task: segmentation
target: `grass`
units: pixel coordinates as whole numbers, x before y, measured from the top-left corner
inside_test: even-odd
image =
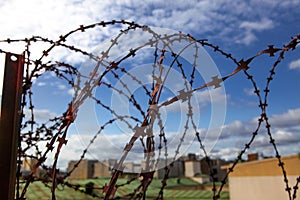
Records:
[[[212,199],[212,191],[201,190],[195,189],[185,189],[188,187],[199,186],[199,184],[188,178],[181,178],[179,185],[176,178],[168,179],[166,188],[164,190],[164,199],[169,200],[183,199],[194,200],[205,200]],[[51,199],[51,192],[50,188],[46,187],[42,182],[35,182],[30,185],[26,194],[26,198],[30,200],[42,200]],[[72,199],[76,200],[83,199],[89,200],[94,198],[82,192],[76,191],[73,189],[66,186],[64,187],[59,186],[56,190],[56,194],[57,200],[67,200]],[[79,184],[83,186],[89,182],[93,182],[95,187],[101,187],[109,183],[110,178],[98,178],[100,179],[76,180],[70,180],[69,182],[73,184]],[[147,199],[154,199],[157,195],[161,187],[161,179],[153,179],[147,191]],[[115,195],[120,197],[129,193],[133,192],[140,182],[136,180],[131,183],[131,184],[120,187],[117,191]],[[229,200],[229,193],[225,190],[221,195],[221,200]],[[94,191],[98,196],[103,197],[102,190],[96,189]],[[126,183],[128,179],[122,178],[118,180],[118,184]],[[81,187],[78,189],[85,191],[85,187]]]
[[[27,200],[47,200],[51,199],[51,189],[45,186],[42,182],[38,181],[37,182],[31,183],[30,186],[29,186],[25,196]],[[74,191],[75,190],[67,187],[62,188],[60,185],[56,190],[56,199],[59,200],[80,200],[84,199],[88,200],[93,199],[95,198],[90,197],[87,195],[83,193]]]

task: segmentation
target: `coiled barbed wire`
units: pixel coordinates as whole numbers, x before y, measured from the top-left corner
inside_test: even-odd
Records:
[[[290,185],[282,159],[273,136],[267,112],[270,87],[278,66],[284,58],[286,52],[296,49],[300,41],[300,35],[293,37],[289,43],[281,48],[276,48],[272,45],[253,56],[239,61],[230,54],[224,51],[219,47],[203,39],[199,40],[188,34],[176,33],[161,35],[157,33],[150,27],[123,20],[114,20],[106,22],[101,22],[89,25],[82,25],[78,28],[60,36],[57,41],[38,36],[22,39],[10,39],[0,40],[0,44],[4,43],[11,44],[24,44],[25,64],[25,72],[23,84],[22,109],[22,122],[19,147],[18,148],[18,158],[16,199],[24,199],[29,185],[35,181],[42,181],[51,188],[52,199],[56,199],[55,191],[58,185],[68,186],[78,192],[80,186],[71,184],[67,179],[85,157],[88,150],[107,126],[112,125],[118,121],[125,124],[132,132],[132,136],[126,145],[120,159],[117,163],[109,183],[105,186],[96,188],[105,192],[104,199],[111,199],[120,187],[130,184],[135,178],[121,185],[116,183],[124,168],[124,163],[129,153],[139,140],[144,151],[145,167],[140,174],[140,185],[124,197],[134,199],[145,199],[148,187],[153,180],[154,172],[160,161],[169,159],[167,134],[159,110],[178,101],[187,102],[188,107],[187,118],[171,163],[165,163],[165,172],[161,187],[156,199],[162,199],[164,190],[167,185],[170,171],[180,152],[190,124],[209,168],[209,174],[213,181],[212,194],[212,199],[219,199],[224,186],[227,182],[228,177],[247,150],[251,147],[264,122],[271,145],[275,152],[289,199],[296,199],[300,176],[297,178],[295,186]],[[203,143],[198,126],[195,121],[191,99],[194,93],[209,87],[219,88],[224,81],[242,72],[251,83],[258,100],[260,111],[257,125],[248,141],[238,155],[218,188],[215,182],[210,156]],[[59,176],[57,165],[63,146],[67,144],[69,127],[73,124],[82,105],[87,99],[93,100],[98,107],[108,111],[113,117],[102,124],[82,153],[74,167],[65,176]],[[51,72],[58,78],[74,89],[74,95],[65,112],[58,116],[51,118],[45,123],[39,124],[36,120],[34,109],[34,92],[32,88],[33,82],[47,72]],[[221,77],[213,76],[211,81],[197,86],[195,71],[197,64],[198,49],[200,46],[205,48],[212,49],[215,53],[232,62],[231,72]],[[105,27],[114,27],[120,30],[119,34],[110,40],[110,44],[98,55],[66,43],[68,38],[77,33],[83,34],[87,31]],[[131,73],[123,64],[130,59],[135,59],[140,51],[149,47],[154,47],[152,72],[151,76],[152,82],[151,88],[147,87],[140,78]],[[104,87],[115,92],[131,104],[140,114],[139,116],[122,115],[105,103],[93,93],[94,89]],[[66,49],[71,53],[77,53],[96,63],[88,75],[82,74],[75,65],[65,61],[45,60],[58,47]],[[265,54],[278,57],[272,66],[264,90],[260,91],[254,78],[249,71],[252,61]],[[137,46],[128,47],[117,59],[110,60],[112,49],[118,46],[123,36],[139,30],[151,36],[149,40]],[[175,68],[176,65],[184,81],[183,88],[177,95],[165,101],[161,100],[161,94],[165,87],[165,82],[168,77],[170,70]],[[141,87],[149,101],[146,107],[120,77],[125,74]],[[33,158],[37,160],[31,173],[24,178],[25,182],[20,195],[21,164],[24,158]],[[194,48],[194,59],[191,70],[184,65],[180,59],[181,54],[189,47]],[[49,45],[40,55],[37,59],[32,59],[31,46],[37,43],[41,43]],[[35,172],[40,166],[48,173],[45,179],[35,177]],[[173,43],[185,41],[189,43],[179,51],[174,50]],[[116,87],[105,79],[108,75],[120,82],[122,89]],[[47,166],[45,163],[51,151],[55,151],[52,166]],[[154,152],[157,146],[159,156],[155,159]],[[45,149],[38,146],[43,142],[47,143]],[[159,133],[153,128],[156,122],[159,128]],[[35,157],[30,153],[31,148],[36,150]],[[0,53],[9,53],[4,49],[0,49]],[[155,140],[158,136],[159,144],[155,146]],[[26,109],[29,113],[29,117],[25,118]],[[95,194],[94,198],[102,198]]]

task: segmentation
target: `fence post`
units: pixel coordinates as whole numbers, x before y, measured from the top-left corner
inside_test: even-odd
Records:
[[[16,175],[17,157],[18,139],[20,132],[20,115],[22,88],[23,73],[24,63],[24,55],[19,55],[8,53],[6,55],[3,87],[1,108],[0,131],[0,199],[11,200],[15,199],[15,187]]]

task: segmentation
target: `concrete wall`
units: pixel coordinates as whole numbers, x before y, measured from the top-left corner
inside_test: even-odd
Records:
[[[226,169],[222,169],[221,166],[227,163],[225,161],[221,159],[211,159],[211,170],[215,173],[214,177],[214,181],[222,181],[224,178],[227,172],[226,173]],[[206,159],[205,158],[201,160],[201,173],[203,174],[210,175],[210,169],[208,164],[207,163]],[[211,181],[213,181],[212,178]]]
[[[173,168],[172,166],[169,173],[169,177],[171,178],[180,177],[184,176],[184,162],[181,160],[177,160],[173,162]],[[165,164],[165,160],[161,160],[158,164],[158,170],[154,173],[154,177],[161,179],[165,176],[165,169],[164,171]],[[168,164],[170,164],[171,160],[170,158],[170,163],[168,160]]]
[[[278,160],[276,158],[272,158],[268,159],[260,160],[248,162],[237,164],[232,173],[229,174],[229,182],[230,200],[241,200],[239,199],[248,200],[258,199],[269,200],[277,199],[280,200],[288,200],[288,194],[285,190],[286,186],[284,180],[281,169],[278,165]],[[289,187],[293,188],[296,182],[296,178],[300,175],[300,155],[294,155],[290,156],[286,156],[281,158],[288,176]],[[300,196],[300,191],[298,188],[297,193],[298,200]]]
[[[73,171],[69,177],[71,179],[75,179],[77,178],[82,179],[87,178],[87,162],[85,161],[81,161],[77,168],[76,167],[74,171]],[[67,171],[69,172],[72,168],[73,170],[74,165],[78,162],[76,161],[73,161],[69,162],[69,163]]]
[[[84,179],[93,178],[94,172],[94,163],[98,162],[97,161],[91,160],[82,160],[78,166],[71,174],[69,177],[71,179]],[[70,161],[68,167],[67,171],[69,172],[74,166],[77,162],[78,161]]]
[[[201,166],[200,161],[196,161],[198,160],[194,161],[185,161],[184,165],[185,167],[185,176],[188,177],[193,177],[197,174],[201,174]]]
[[[94,164],[94,173],[93,177],[106,177],[111,176],[111,172],[109,166],[107,162],[106,163],[104,162],[98,162]]]
[[[230,177],[229,182],[229,188],[230,200],[256,200],[254,199],[261,200],[288,200],[288,194],[285,190],[285,184],[282,176],[253,176],[251,177]],[[290,186],[295,186],[297,176],[288,176]],[[300,193],[298,189],[297,197],[299,200]]]

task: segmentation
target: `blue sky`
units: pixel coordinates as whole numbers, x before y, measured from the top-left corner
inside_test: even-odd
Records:
[[[14,1],[1,1],[0,6],[0,39],[17,39],[39,35],[55,40],[61,35],[66,33],[82,24],[88,24],[101,21],[109,21],[113,19],[123,19],[154,27],[166,28],[185,33],[189,33],[198,39],[206,39],[232,55],[239,60],[248,58],[272,44],[279,48],[288,43],[291,37],[300,33],[300,1],[290,1],[271,0],[261,1],[256,0],[244,1],[213,1],[209,0],[197,1],[153,1],[149,2],[135,1],[98,1],[94,0],[80,1],[55,0],[51,1],[32,0],[26,1]],[[195,109],[195,116],[199,123],[199,128],[203,133],[210,129],[209,124],[216,123],[218,127],[213,127],[206,140],[211,155],[228,159],[232,159],[249,138],[256,127],[256,120],[260,112],[257,101],[257,97],[253,95],[252,86],[242,72],[224,82],[221,89],[211,90],[214,99],[209,98],[209,92],[204,90],[195,95]],[[300,70],[300,52],[297,48],[294,52],[287,52],[286,58],[279,67],[271,86],[268,111],[273,133],[281,154],[299,153],[300,135],[300,106],[299,102]],[[34,82],[34,99],[36,116],[41,122],[64,112],[72,98],[72,89],[62,81],[46,73]],[[75,125],[70,129],[68,146],[64,147],[60,162],[61,166],[65,167],[69,159],[78,159],[82,151],[103,122],[109,119],[106,113],[99,116],[102,111],[92,102],[88,102],[80,111]],[[118,158],[131,134],[121,125],[108,127],[89,150],[88,158]],[[94,52],[105,45],[99,43],[118,33],[119,29],[114,28],[102,30],[98,29],[82,34],[77,34],[70,38],[67,42],[90,52]],[[271,58],[265,54],[250,64],[250,72],[254,75],[260,89],[265,88],[266,78],[271,66],[277,57]],[[179,130],[178,117],[184,122],[178,108],[185,110],[185,106],[180,104],[164,111],[170,136],[175,138],[169,149],[176,148]],[[69,54],[61,48],[51,54],[51,58],[68,62],[79,67],[87,63],[86,59],[77,55]],[[262,131],[249,152],[258,152],[268,155],[274,155],[273,149],[268,143],[266,132]],[[213,52],[206,49],[213,62],[221,75],[225,75],[234,69],[234,65]],[[224,115],[224,124],[220,121],[211,120],[212,105],[223,106],[225,103],[226,107]],[[194,135],[191,130],[187,137],[185,148],[181,153],[193,152],[200,153],[198,143],[190,144],[194,139]],[[12,52],[20,53],[24,46],[20,45],[7,45],[0,42],[0,49],[7,49]],[[33,57],[38,58],[47,45],[32,45]],[[169,85],[174,86],[166,96],[177,93],[178,89],[171,80]],[[220,127],[224,129],[219,136],[215,129]],[[108,104],[112,102],[111,98],[103,98]],[[113,95],[104,89],[103,93],[108,96]],[[0,65],[3,66],[3,54],[0,58]],[[102,98],[98,89],[95,94]],[[115,107],[119,105],[116,97]],[[139,60],[139,64],[147,61]]]

